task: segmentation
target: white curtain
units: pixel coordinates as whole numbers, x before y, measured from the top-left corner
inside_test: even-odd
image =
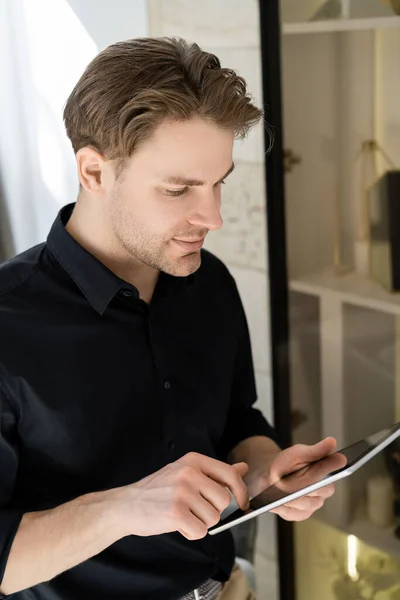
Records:
[[[77,79],[86,65],[97,52],[97,48],[65,0],[1,0],[0,5],[0,69],[1,79],[0,110],[0,169],[2,184],[3,218],[7,213],[12,235],[13,245],[16,253],[44,240],[60,206],[74,200],[78,189],[73,153],[64,131],[62,119],[63,104]]]
[[[44,240],[61,205],[75,201],[78,189],[75,161],[70,143],[66,137],[62,117],[63,107],[68,96],[87,64],[105,46],[118,40],[147,35],[147,0],[0,0],[0,234],[10,226],[14,252],[18,253]],[[10,254],[10,239],[6,245]]]

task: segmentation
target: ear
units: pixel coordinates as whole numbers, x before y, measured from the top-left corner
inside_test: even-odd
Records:
[[[101,195],[104,191],[104,178],[103,173],[106,161],[102,155],[92,147],[88,146],[80,149],[77,153],[76,156],[79,180],[83,188],[92,195]]]

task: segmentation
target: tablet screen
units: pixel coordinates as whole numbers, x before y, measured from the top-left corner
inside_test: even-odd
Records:
[[[284,476],[250,501],[250,508],[246,511],[236,508],[231,508],[221,515],[221,519],[218,524],[210,528],[209,532],[232,522],[245,515],[278,501],[311,485],[321,482],[331,476],[353,466],[397,429],[399,429],[399,424],[388,432],[380,432],[353,444],[318,461],[311,463],[299,470]]]

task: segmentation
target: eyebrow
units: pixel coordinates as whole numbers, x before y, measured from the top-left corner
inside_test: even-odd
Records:
[[[193,179],[188,179],[184,177],[180,176],[171,176],[164,180],[165,183],[178,185],[191,186],[201,186],[206,185],[204,181]],[[217,183],[222,181],[232,173],[235,167],[234,162],[226,173]]]

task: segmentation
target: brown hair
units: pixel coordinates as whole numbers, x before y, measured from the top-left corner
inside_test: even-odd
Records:
[[[64,118],[67,134],[71,141],[75,153],[81,148],[90,145],[109,160],[115,160],[122,166],[124,159],[130,157],[139,143],[150,137],[155,128],[166,118],[185,120],[195,116],[201,116],[224,128],[231,128],[239,139],[245,137],[250,127],[262,118],[263,112],[253,104],[251,96],[247,93],[245,80],[236,74],[232,69],[222,68],[219,59],[214,55],[201,50],[197,44],[191,44],[180,38],[138,38],[113,44],[97,55],[87,67],[68,99],[64,111]]]

